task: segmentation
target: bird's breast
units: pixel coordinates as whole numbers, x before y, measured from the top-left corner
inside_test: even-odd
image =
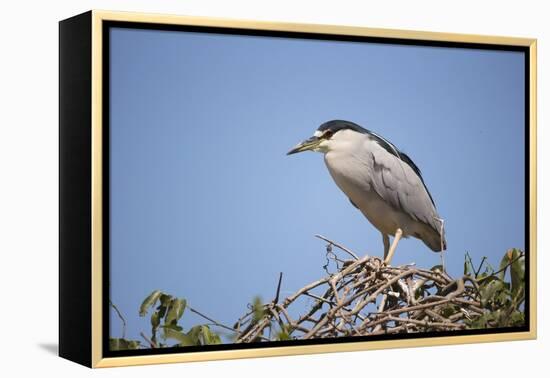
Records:
[[[334,152],[329,152],[325,154],[325,163],[333,179],[340,189],[352,199],[357,199],[372,190],[370,178],[374,166],[368,162],[357,158],[352,155]]]

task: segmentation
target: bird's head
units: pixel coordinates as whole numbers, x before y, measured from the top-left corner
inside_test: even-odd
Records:
[[[360,126],[350,121],[338,120],[333,120],[325,123],[320,126],[311,137],[303,141],[290,150],[287,154],[288,155],[306,151],[312,151],[325,153],[333,149],[339,145],[344,145],[359,139],[360,136],[366,134],[368,131]]]

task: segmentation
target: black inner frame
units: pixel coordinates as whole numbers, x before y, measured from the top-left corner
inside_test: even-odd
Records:
[[[364,341],[412,339],[467,335],[494,334],[516,332],[528,332],[530,328],[530,210],[530,70],[530,60],[529,47],[492,44],[418,40],[395,38],[340,35],[298,32],[255,30],[233,28],[161,24],[118,21],[102,21],[103,47],[102,76],[103,84],[102,102],[103,110],[102,118],[103,164],[102,168],[103,180],[103,239],[102,243],[103,255],[103,287],[102,294],[103,318],[102,341],[103,357],[114,357],[148,355],[244,349],[344,343]],[[206,33],[320,40],[423,46],[524,52],[524,81],[525,153],[524,157],[525,163],[525,284],[526,295],[525,304],[525,325],[521,327],[514,327],[490,329],[427,332],[412,334],[393,334],[373,336],[360,336],[305,340],[292,340],[238,344],[228,344],[115,351],[109,350],[110,308],[109,302],[110,284],[109,248],[110,242],[110,142],[109,138],[110,130],[109,122],[110,118],[110,30],[114,27],[119,28]]]

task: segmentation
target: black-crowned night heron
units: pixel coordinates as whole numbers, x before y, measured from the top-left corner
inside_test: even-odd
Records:
[[[409,157],[384,138],[352,122],[341,120],[332,120],[321,125],[315,132],[313,136],[294,147],[287,155],[310,150],[323,153],[326,165],[335,183],[347,196],[352,204],[382,233],[384,248],[384,262],[389,264],[400,239],[412,236],[422,240],[432,251],[439,252],[446,249],[446,243],[444,235],[443,221],[437,213],[434,201],[425,184],[419,169]],[[390,247],[389,234],[395,236]]]

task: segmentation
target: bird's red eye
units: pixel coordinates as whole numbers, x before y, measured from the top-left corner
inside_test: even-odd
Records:
[[[331,131],[327,131],[323,134],[323,138],[326,139],[330,139],[334,133]]]

